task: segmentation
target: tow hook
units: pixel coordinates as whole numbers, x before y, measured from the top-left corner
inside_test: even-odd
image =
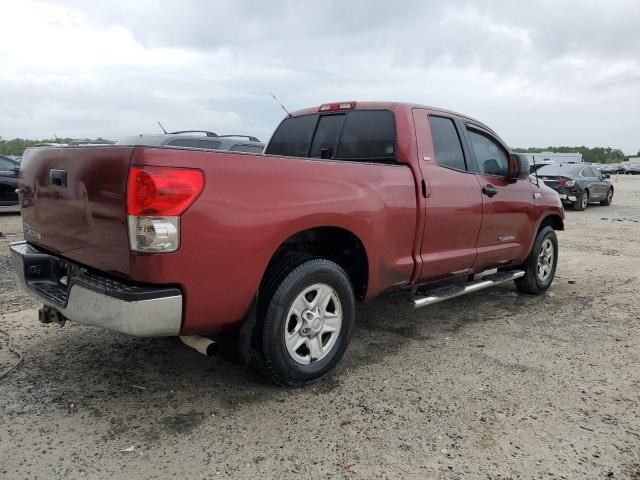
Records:
[[[65,325],[67,318],[54,308],[53,308],[46,305],[39,309],[38,315],[40,323],[47,324],[56,323],[61,327]]]

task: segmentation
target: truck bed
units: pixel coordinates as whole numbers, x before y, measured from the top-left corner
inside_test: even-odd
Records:
[[[280,245],[298,232],[324,225],[353,232],[365,246],[369,259],[367,298],[389,287],[408,284],[414,268],[413,248],[416,236],[416,184],[409,166],[345,162],[231,152],[200,151],[174,148],[109,146],[91,147],[40,148],[29,150],[23,161],[20,187],[26,240],[46,250],[83,265],[136,283],[176,286],[184,291],[182,334],[214,332],[240,321],[247,313],[268,263]],[[205,184],[202,194],[182,216],[180,227],[180,248],[172,253],[153,254],[130,252],[128,240],[126,205],[127,172],[131,165],[197,168],[204,172]],[[66,171],[66,186],[52,184],[51,170]]]

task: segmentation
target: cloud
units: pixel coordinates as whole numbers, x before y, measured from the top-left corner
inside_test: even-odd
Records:
[[[156,119],[172,129],[198,128],[268,137],[283,115],[268,93],[274,92],[291,110],[334,100],[399,100],[441,106],[473,115],[495,128],[513,146],[561,144],[612,145],[634,154],[640,147],[637,132],[640,126],[640,35],[636,34],[640,5],[634,0],[538,2],[533,5],[507,1],[389,2],[369,0],[308,2],[192,1],[170,2],[113,0],[107,3],[70,0],[44,3],[29,1],[16,2],[3,7],[5,34],[16,40],[0,45],[0,135],[13,136],[120,136],[156,130]]]

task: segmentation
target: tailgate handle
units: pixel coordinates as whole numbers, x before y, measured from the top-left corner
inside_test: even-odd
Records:
[[[65,188],[67,187],[67,171],[65,170],[54,169],[50,169],[49,174],[49,181],[50,185]]]

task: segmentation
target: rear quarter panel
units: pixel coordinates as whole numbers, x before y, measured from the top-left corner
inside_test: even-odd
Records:
[[[203,152],[172,149],[137,148],[131,164],[200,168],[205,172],[205,190],[181,219],[181,247],[176,253],[157,255],[132,254],[131,275],[137,281],[156,283],[176,283],[182,286],[185,297],[183,334],[215,333],[241,320],[247,313],[269,261],[276,250],[286,239],[305,229],[324,226],[341,227],[355,234],[365,246],[369,262],[368,299],[389,286],[408,284],[414,267],[412,254],[416,224],[416,196],[413,175],[407,165],[389,165],[252,155],[239,153]]]

